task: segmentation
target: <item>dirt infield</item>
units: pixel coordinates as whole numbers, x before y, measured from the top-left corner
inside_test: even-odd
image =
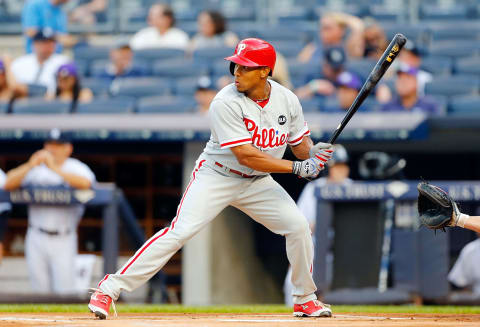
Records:
[[[462,327],[473,326],[480,326],[480,315],[455,315],[425,314],[336,314],[331,318],[296,318],[288,314],[152,314],[121,314],[116,318],[101,321],[94,319],[91,314],[83,314],[75,313],[71,314],[57,313],[45,314],[11,313],[13,314],[4,313],[0,315],[0,326],[61,326],[82,327],[97,326],[108,327],[112,326],[131,327],[143,326],[158,327],[211,327],[223,326],[234,327],[257,326],[279,327],[292,326],[296,327],[313,326],[340,326],[365,327],[414,326],[423,327],[458,326]]]

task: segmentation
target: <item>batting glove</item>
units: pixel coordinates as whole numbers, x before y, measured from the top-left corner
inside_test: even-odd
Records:
[[[324,164],[318,159],[315,157],[311,158],[310,158],[303,161],[294,161],[293,163],[292,172],[297,175],[304,178],[316,178],[320,172],[324,168]]]
[[[327,161],[331,159],[334,150],[332,144],[319,142],[312,147],[309,152],[310,156],[318,159],[322,162],[323,166],[325,165]]]

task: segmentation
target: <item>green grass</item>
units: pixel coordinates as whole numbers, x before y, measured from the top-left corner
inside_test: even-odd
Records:
[[[168,305],[137,305],[117,304],[117,311],[120,313],[290,313],[292,309],[282,305],[247,305],[225,306],[190,306]],[[415,306],[409,305],[387,306],[349,306],[340,305],[332,307],[335,313],[425,313],[466,314],[480,314],[480,306]],[[0,304],[0,312],[5,313],[39,313],[46,312],[69,313],[81,313],[88,312],[85,304],[60,305],[50,304]]]

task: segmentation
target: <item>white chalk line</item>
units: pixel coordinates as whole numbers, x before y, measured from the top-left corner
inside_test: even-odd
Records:
[[[0,317],[0,321],[26,321],[45,322],[53,322],[70,323],[74,323],[70,320],[64,320],[54,319],[34,318],[14,317]]]

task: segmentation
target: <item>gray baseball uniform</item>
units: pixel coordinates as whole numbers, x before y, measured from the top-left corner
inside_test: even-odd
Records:
[[[269,103],[263,108],[243,94],[238,92],[233,84],[227,86],[218,93],[211,105],[209,112],[211,120],[211,138],[197,161],[196,166],[170,226],[161,230],[148,240],[123,267],[114,274],[106,275],[98,286],[103,292],[116,300],[122,290],[131,291],[143,284],[162,268],[177,250],[229,205],[236,207],[274,232],[286,237],[287,255],[293,269],[292,277],[294,302],[299,304],[316,299],[315,293],[316,287],[312,278],[313,245],[308,222],[288,194],[269,174],[251,169],[239,163],[230,148],[238,145],[249,144],[277,158],[283,157],[287,144],[298,145],[303,141],[303,137],[309,134],[298,99],[292,92],[275,82],[270,80],[271,88]]]

